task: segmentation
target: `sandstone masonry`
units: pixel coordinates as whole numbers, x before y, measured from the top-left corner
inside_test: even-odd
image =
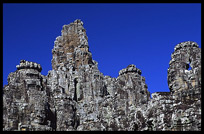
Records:
[[[20,65],[16,66],[17,70],[9,74],[8,79],[8,84],[3,87],[3,131],[87,131],[91,130],[108,131],[122,131],[120,130],[134,131],[201,131],[201,50],[196,43],[191,41],[183,42],[175,46],[174,51],[171,56],[169,64],[167,81],[169,86],[170,92],[159,92],[153,93],[151,98],[141,70],[133,64],[128,65],[127,68],[120,70],[118,78],[112,78],[109,76],[104,76],[98,69],[98,63],[92,59],[92,55],[89,50],[88,39],[82,20],[75,20],[74,22],[63,26],[61,33],[56,39],[52,51],[53,56],[52,61],[52,68],[45,77],[40,73],[42,69],[41,65],[36,63],[23,60],[20,61]],[[192,68],[189,70],[189,65]]]

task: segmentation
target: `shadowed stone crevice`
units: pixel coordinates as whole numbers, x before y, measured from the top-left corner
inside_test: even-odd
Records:
[[[77,79],[74,79],[74,96],[73,101],[74,99],[77,103],[77,86],[78,82]]]

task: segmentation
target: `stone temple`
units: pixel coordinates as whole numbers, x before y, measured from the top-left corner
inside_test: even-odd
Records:
[[[153,93],[151,99],[145,79],[142,75],[142,71],[133,64],[128,65],[127,68],[120,70],[118,78],[112,78],[109,76],[104,76],[98,69],[98,63],[92,59],[92,55],[89,50],[88,39],[82,20],[75,20],[74,22],[63,26],[60,36],[56,38],[52,52],[52,70],[45,76],[40,73],[42,69],[41,65],[30,61],[21,60],[19,65],[16,66],[17,70],[9,74],[8,79],[8,85],[3,86],[3,131],[91,131],[95,130],[102,131],[201,131],[201,50],[196,42],[188,41],[176,45],[172,54],[169,64],[167,81],[169,86],[170,92],[159,92]]]

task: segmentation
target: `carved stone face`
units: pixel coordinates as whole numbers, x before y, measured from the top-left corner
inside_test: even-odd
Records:
[[[37,109],[36,107],[36,113],[35,122],[40,124],[44,122],[46,117],[46,115],[44,114],[46,114],[44,109],[38,107]]]

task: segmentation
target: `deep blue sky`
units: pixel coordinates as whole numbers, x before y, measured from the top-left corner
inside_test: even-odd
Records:
[[[52,69],[51,64],[52,55],[51,50],[53,49],[55,38],[61,34],[62,25],[71,23],[76,19],[80,19],[84,22],[84,26],[87,32],[88,39],[90,50],[92,53],[93,59],[97,61],[99,69],[104,75],[108,75],[116,78],[120,69],[126,68],[129,64],[135,64],[138,68],[142,70],[142,76],[146,77],[146,82],[150,93],[164,91],[169,91],[167,81],[167,71],[169,64],[171,54],[174,50],[175,45],[184,41],[196,41],[201,48],[201,4],[189,3],[191,4],[129,4],[123,3],[125,4],[3,4],[3,85],[7,84],[7,77],[10,72],[14,72],[21,59],[23,59],[41,64],[42,68],[42,74],[47,75],[48,71]]]

